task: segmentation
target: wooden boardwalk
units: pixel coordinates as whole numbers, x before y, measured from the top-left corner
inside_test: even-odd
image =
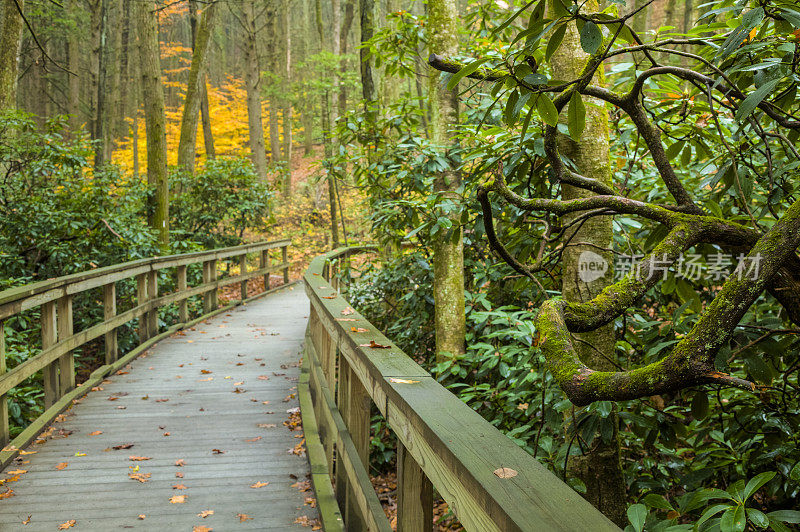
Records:
[[[301,285],[295,285],[221,314],[161,342],[81,400],[54,423],[48,441],[30,446],[29,452],[7,467],[1,478],[20,477],[7,485],[15,494],[0,501],[0,531],[51,531],[75,519],[73,530],[109,531],[127,529],[166,531],[218,530],[312,530],[297,523],[317,518],[312,491],[305,491],[309,469],[302,447],[302,432],[283,425],[298,406],[296,394],[299,355],[308,317],[308,301]]]

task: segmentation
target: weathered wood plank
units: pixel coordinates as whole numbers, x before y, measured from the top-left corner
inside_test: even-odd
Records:
[[[73,295],[66,295],[58,300],[57,306],[58,338],[59,341],[65,341],[72,337],[74,332],[73,311]],[[75,377],[74,359],[71,352],[69,350],[58,358],[59,377],[59,396],[63,395],[74,389],[76,384]]]
[[[414,532],[431,530],[433,521],[433,486],[414,459],[405,449],[402,443],[398,443],[396,451],[397,461],[397,532]]]
[[[4,447],[9,442],[10,438],[7,397],[6,394],[0,394],[0,448]],[[4,321],[0,319],[0,376],[6,372],[6,351],[5,342]]]
[[[107,322],[117,315],[116,292],[116,287],[115,283],[110,283],[103,286],[103,299],[104,321]],[[117,332],[116,328],[114,328],[104,333],[105,347],[105,363],[110,364],[117,360],[119,352]]]
[[[55,344],[57,340],[56,302],[52,301],[48,301],[42,306],[41,315],[41,340],[42,350],[44,351]],[[44,383],[44,406],[46,410],[53,405],[58,399],[58,372],[57,364],[52,362],[42,367]],[[12,374],[6,373],[3,378],[8,378]],[[9,390],[4,390],[3,393],[7,392]]]

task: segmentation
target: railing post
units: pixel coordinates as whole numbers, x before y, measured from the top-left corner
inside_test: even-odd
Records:
[[[431,529],[433,521],[433,489],[430,481],[414,459],[406,450],[402,443],[398,441],[396,449],[397,459],[397,532],[415,532]]]
[[[52,347],[57,342],[56,305],[56,301],[50,301],[41,305],[41,324],[42,350]],[[45,395],[44,400],[44,405],[45,411],[57,401],[58,391],[58,361],[54,361],[43,368],[44,391]]]
[[[287,265],[283,270],[284,284],[289,284],[289,276],[288,253],[288,246],[282,246],[281,250],[282,252],[282,263]]]
[[[177,288],[178,292],[184,292],[187,288],[187,265],[182,265],[177,267]],[[182,299],[179,303],[179,319],[181,323],[186,323],[189,321],[188,314],[188,303],[186,299]]]
[[[214,259],[203,262],[203,280],[204,284],[213,282],[217,280],[217,259]],[[204,314],[211,312],[217,308],[217,288],[213,287],[208,291],[204,293],[203,302],[203,310]]]
[[[337,394],[336,401],[338,409],[346,425],[348,420],[349,400],[350,387],[349,382],[350,376],[349,365],[343,356],[339,365],[338,379],[336,390]],[[339,455],[342,451],[337,448],[337,454],[335,472],[335,491],[337,502],[348,527],[350,523],[347,519],[346,515],[347,499],[347,493],[350,488],[347,475]]]
[[[261,269],[268,268],[270,265],[270,261],[269,250],[262,250],[260,256],[260,260],[259,265]],[[263,275],[264,281],[264,290],[267,291],[269,290],[270,278],[270,273],[268,272]]]
[[[74,333],[73,312],[73,295],[65,295],[58,300],[57,322],[58,324],[58,341],[61,342],[67,341]],[[62,396],[75,388],[75,382],[74,359],[70,350],[59,357],[58,365],[59,369],[59,388],[58,397]]]
[[[240,282],[240,290],[241,300],[244,301],[247,299],[248,282],[247,278]],[[240,274],[244,276],[247,272],[247,256],[248,255],[244,254],[239,257],[240,267]]]
[[[148,273],[148,280],[147,295],[148,301],[154,301],[158,296],[158,272],[154,270]],[[148,314],[148,328],[150,337],[156,336],[158,333],[158,307],[154,307]]]
[[[147,273],[136,275],[137,291],[137,306],[141,306],[147,303],[148,299],[147,288]],[[138,326],[139,344],[143,343],[150,338],[149,327],[149,320],[146,312],[139,317],[139,328]]]
[[[116,316],[116,286],[114,282],[104,285],[103,290],[104,314],[104,320],[108,321]],[[105,363],[110,364],[117,360],[118,356],[118,346],[117,329],[115,328],[105,333]]]
[[[9,443],[10,439],[9,422],[8,415],[7,396],[4,394],[0,396],[0,448],[4,447]],[[6,372],[5,334],[4,336],[4,324],[3,320],[0,320],[0,376]]]

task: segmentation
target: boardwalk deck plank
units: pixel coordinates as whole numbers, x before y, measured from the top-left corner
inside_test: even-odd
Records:
[[[305,480],[309,472],[306,457],[290,452],[301,442],[300,431],[292,431],[283,424],[297,405],[298,360],[308,313],[308,300],[299,285],[231,310],[157,344],[143,356],[107,380],[68,411],[62,420],[53,424],[55,438],[29,448],[37,453],[22,456],[5,470],[27,470],[16,482],[7,483],[15,495],[0,501],[0,530],[51,531],[70,519],[76,519],[74,530],[112,531],[122,529],[191,531],[194,526],[205,526],[218,530],[311,530],[294,522],[297,517],[317,518],[316,510],[305,501],[314,494],[292,485]],[[137,465],[139,473],[150,473],[149,481],[141,483],[127,477]],[[185,504],[171,504],[170,496],[187,495]],[[132,443],[131,449],[112,450],[113,445]],[[204,519],[196,515],[205,510],[214,510],[214,514]],[[150,457],[149,461],[130,461],[130,456]],[[268,487],[250,488],[255,482],[269,482]],[[62,471],[55,468],[61,461],[69,463]],[[253,519],[241,521],[236,514],[246,514]],[[171,488],[176,483],[187,486],[183,491]],[[58,437],[59,431],[72,431],[67,437]],[[182,467],[175,466],[176,459],[185,461]],[[30,524],[21,524],[30,515]]]

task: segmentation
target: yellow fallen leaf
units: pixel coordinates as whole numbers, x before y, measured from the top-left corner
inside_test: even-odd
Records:
[[[214,514],[214,511],[212,510],[204,510],[197,514],[199,517],[204,518]]]
[[[76,452],[74,456],[79,457],[86,456],[86,453]]]
[[[6,474],[11,475],[20,475],[28,472],[25,470],[19,469],[21,470],[17,470],[5,471]]]
[[[193,532],[212,532],[213,530],[212,528],[204,526],[194,526],[193,528]]]
[[[243,440],[246,442],[254,442],[259,440],[263,438],[260,436],[258,436],[253,438]]]
[[[186,495],[176,495],[169,498],[170,503],[174,504],[185,503],[186,501]]]
[[[27,519],[23,521],[22,522],[23,525],[28,525],[31,521],[32,515],[29,515]]]
[[[63,462],[58,464],[54,467],[58,470],[62,470],[64,469],[68,466],[68,462]]]
[[[35,454],[39,451],[28,451],[22,450],[18,453],[21,455],[26,455]]]
[[[139,514],[138,517],[139,520],[144,520],[146,517],[146,515],[144,514]]]
[[[404,379],[396,378],[389,378],[390,382],[394,383],[411,384],[415,383],[419,383],[421,381],[415,380]]]
[[[136,480],[142,483],[144,483],[148,481],[151,476],[151,473],[129,473],[129,478]]]
[[[98,435],[103,434],[103,431],[99,430],[97,430],[90,433],[89,434],[90,436],[94,436]]]
[[[129,460],[132,461],[144,461],[152,459],[150,457],[138,456],[129,456]]]
[[[260,488],[269,485],[269,482],[261,482],[259,481],[249,486],[252,488]]]
[[[65,530],[75,526],[77,521],[73,519],[61,524],[58,526],[58,530]]]
[[[251,520],[254,519],[247,514],[238,513],[237,516],[239,518],[240,522],[243,522],[247,520]]]

